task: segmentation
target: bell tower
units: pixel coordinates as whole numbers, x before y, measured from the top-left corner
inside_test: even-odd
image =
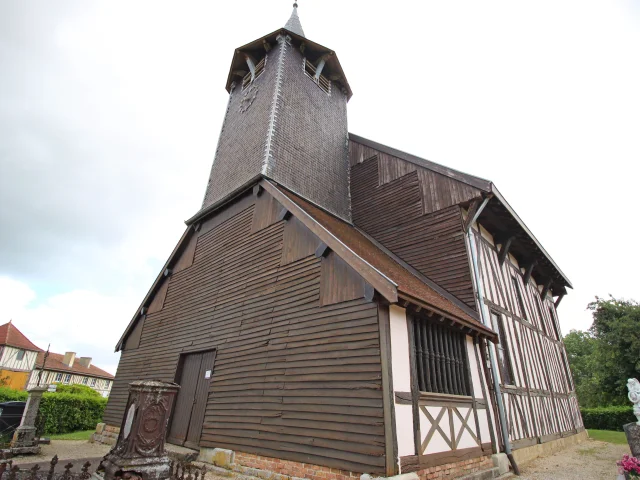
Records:
[[[347,103],[352,94],[337,57],[333,51],[306,38],[294,3],[293,13],[284,27],[235,50],[226,86],[229,96],[226,112],[207,187],[202,209],[207,209],[224,201],[262,177],[266,177],[345,220],[351,221],[350,205],[347,114]]]

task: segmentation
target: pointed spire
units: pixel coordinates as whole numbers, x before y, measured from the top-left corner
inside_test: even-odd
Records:
[[[293,5],[293,10],[291,16],[287,22],[284,28],[294,33],[295,34],[306,38],[299,18],[297,12],[298,5],[296,1]]]

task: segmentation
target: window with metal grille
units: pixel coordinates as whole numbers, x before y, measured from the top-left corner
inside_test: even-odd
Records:
[[[491,316],[494,329],[498,331],[499,339],[499,344],[496,346],[497,350],[499,367],[503,384],[508,385],[514,385],[514,376],[512,362],[507,342],[507,338],[502,316],[495,312],[491,311]]]
[[[254,72],[250,72],[243,77],[242,88],[243,90],[259,77],[264,71],[265,66],[267,57],[266,54],[263,59],[255,65]]]
[[[331,92],[331,81],[323,75],[316,76],[316,67],[310,62],[305,58],[303,66],[305,74],[309,77],[324,91],[328,94],[332,93]]]
[[[414,349],[416,357],[416,366],[419,390],[425,392],[471,396],[471,389],[469,383],[468,364],[465,345],[466,335],[452,330],[442,325],[420,319],[414,319]]]

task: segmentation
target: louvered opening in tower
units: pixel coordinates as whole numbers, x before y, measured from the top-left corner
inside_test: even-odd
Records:
[[[305,58],[304,61],[304,70],[305,74],[309,77],[324,91],[328,94],[332,93],[331,92],[331,81],[323,75],[316,76],[316,67],[310,62]]]
[[[264,71],[267,57],[266,55],[261,61],[256,64],[254,73],[250,72],[243,77],[242,89],[243,90],[260,76]]]

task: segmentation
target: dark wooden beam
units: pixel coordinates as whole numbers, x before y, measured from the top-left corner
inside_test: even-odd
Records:
[[[408,307],[410,302],[407,300],[403,299],[399,299],[398,304],[400,306],[403,308],[407,308]]]
[[[543,301],[546,299],[546,296],[550,289],[553,279],[551,278],[550,277],[544,285],[541,293],[541,297]]]
[[[331,250],[330,249],[324,242],[321,242],[315,251],[315,256],[319,258],[324,257],[326,257]]]
[[[554,304],[555,308],[557,309],[563,298],[565,294],[563,293],[561,293],[556,300]]]
[[[529,282],[531,278],[533,270],[537,263],[537,260],[533,260],[527,267],[525,272],[523,281],[525,286],[528,285]]]
[[[285,220],[285,221],[289,219],[291,217],[291,213],[288,209],[283,207],[279,212],[277,218],[278,221]]]
[[[506,238],[502,243],[499,254],[499,262],[501,266],[504,262],[509,252],[512,243],[515,237],[513,236],[509,236],[511,237]]]
[[[467,231],[482,201],[482,197],[477,197],[479,198],[476,198],[472,201],[468,210],[468,214],[467,218],[464,223],[463,228],[465,232]]]
[[[260,185],[255,185],[253,188],[253,195],[257,197],[259,197],[262,193],[264,190],[262,186]]]

